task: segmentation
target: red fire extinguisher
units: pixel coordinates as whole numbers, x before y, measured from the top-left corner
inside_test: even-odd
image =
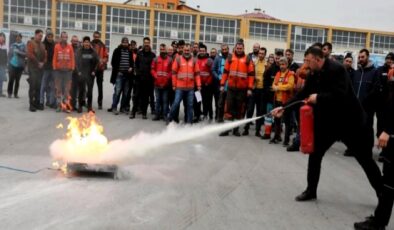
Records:
[[[305,104],[300,109],[300,143],[301,141],[300,148],[302,153],[306,154],[310,154],[314,152],[314,118],[313,109],[311,105]]]

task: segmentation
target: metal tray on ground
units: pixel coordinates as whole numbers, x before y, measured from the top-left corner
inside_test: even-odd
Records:
[[[71,162],[73,163],[67,163],[67,176],[71,176],[72,175],[76,176],[89,177],[106,177],[110,178],[117,179],[118,166],[116,165],[94,164],[81,163],[75,162]]]

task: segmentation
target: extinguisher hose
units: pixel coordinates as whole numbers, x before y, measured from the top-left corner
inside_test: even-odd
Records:
[[[287,105],[282,108],[283,110],[290,109],[288,108],[295,106],[293,105],[302,104],[306,104],[306,101],[304,100],[297,100],[299,101],[295,101]],[[270,117],[272,116],[271,112],[268,113],[261,116],[262,117]]]

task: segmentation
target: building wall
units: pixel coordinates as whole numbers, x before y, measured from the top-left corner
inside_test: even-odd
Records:
[[[268,48],[269,53],[273,53],[275,48],[291,48],[295,50],[297,60],[302,60],[304,50],[313,43],[329,41],[333,43],[334,52],[355,51],[365,47],[370,49],[372,53],[386,53],[394,50],[394,32],[376,31],[292,22],[255,19],[216,14],[197,12],[187,12],[178,10],[156,9],[152,7],[143,7],[135,5],[126,5],[114,3],[77,0],[1,0],[2,22],[1,27],[13,30],[33,31],[37,28],[45,29],[55,26],[57,35],[63,30],[68,31],[70,35],[89,36],[96,30],[103,32],[103,39],[111,52],[120,42],[121,37],[126,36],[131,40],[136,40],[140,46],[143,37],[148,36],[152,38],[154,51],[161,42],[169,43],[174,40],[201,41],[207,44],[208,48],[219,47],[221,43],[227,43],[231,48],[241,37],[245,40],[247,52],[252,49],[253,43],[257,42]],[[153,0],[149,3],[159,2],[163,3],[172,2],[179,4],[177,0]]]
[[[150,0],[150,5],[151,7],[155,7],[157,5],[161,5],[163,9],[169,9],[169,6],[173,6],[174,8],[172,9],[176,9],[179,4],[179,0]]]

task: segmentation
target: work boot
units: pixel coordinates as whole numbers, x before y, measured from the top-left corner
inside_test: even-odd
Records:
[[[241,133],[239,132],[239,128],[234,128],[233,131],[233,135],[239,137],[241,136]]]
[[[242,136],[248,136],[249,135],[249,131],[245,129],[242,134]]]
[[[369,216],[371,217],[367,217],[365,221],[361,222],[358,222],[354,223],[354,226],[355,230],[385,230],[385,226],[382,226],[377,223],[376,222],[374,216]]]
[[[31,104],[30,103],[29,110],[31,112],[36,112],[36,108]]]
[[[229,136],[229,132],[231,131],[226,131],[219,134],[220,137]]]
[[[294,152],[299,151],[299,146],[298,145],[293,143],[293,144],[288,147],[287,147],[286,151],[289,152]]]
[[[295,198],[296,201],[300,202],[307,201],[316,200],[317,196],[316,197],[316,193],[311,192],[307,190],[305,190],[305,191],[296,197]]]
[[[42,104],[38,104],[37,107],[37,109],[42,111],[43,109],[44,111],[44,105]]]

